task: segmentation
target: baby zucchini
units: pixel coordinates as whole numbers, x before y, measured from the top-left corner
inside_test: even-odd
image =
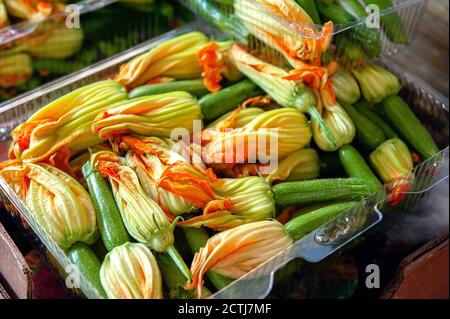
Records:
[[[385,113],[394,126],[399,132],[424,159],[430,158],[439,153],[439,149],[430,134],[403,99],[397,96],[392,96],[385,99],[382,104]]]

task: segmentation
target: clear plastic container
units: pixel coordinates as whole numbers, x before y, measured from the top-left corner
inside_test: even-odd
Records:
[[[364,0],[358,0],[367,14],[367,17],[356,18],[351,16],[334,18],[335,10],[326,18],[322,17],[322,21],[332,20],[346,22],[341,24],[335,23],[332,31],[333,41],[330,51],[342,66],[352,66],[374,58],[395,54],[400,51],[413,40],[428,0],[392,0],[393,6],[388,8],[371,7],[378,11],[371,11]],[[204,20],[219,29],[224,33],[247,45],[252,50],[257,50],[263,53],[277,56],[285,63],[282,55],[276,53],[272,40],[263,41],[245,33],[245,25],[235,13],[232,0],[178,0]],[[261,21],[269,32],[273,29],[278,29],[280,25],[284,27],[286,32],[303,39],[323,39],[324,36],[317,33],[311,34],[311,28],[322,31],[323,25],[319,24],[306,26],[279,14],[272,12],[271,19],[263,18]],[[249,0],[252,6],[250,10],[259,12],[262,7],[258,2]],[[221,19],[219,15],[211,14],[213,7],[227,17]]]
[[[84,0],[76,3],[68,4],[67,9],[43,18],[17,23],[0,29],[0,103],[60,77],[81,70],[81,69],[171,30],[183,24],[183,12],[175,11],[181,9],[180,5],[171,3],[167,1],[99,0]],[[185,18],[191,18],[184,14]]]
[[[302,259],[314,263],[322,260],[346,245],[382,220],[388,197],[383,189],[362,201],[355,207],[297,242],[290,248],[276,256],[245,276],[214,295],[213,298],[264,298],[269,294],[273,286],[275,272],[292,260]],[[88,68],[49,84],[0,106],[0,140],[1,160],[6,159],[6,150],[10,142],[10,133],[15,126],[23,122],[34,112],[51,101],[81,86],[110,77],[116,72],[123,63],[169,39],[193,30],[206,30],[203,25],[190,24],[147,42]],[[434,191],[436,185],[448,178],[449,140],[449,101],[420,80],[395,66],[383,61],[379,61],[398,75],[403,85],[401,94],[429,130],[442,151],[437,155],[415,169],[416,178],[411,186],[411,194],[417,194],[418,200],[425,195],[429,198],[439,200]],[[62,279],[66,275],[65,270],[70,269],[70,262],[64,253],[41,228],[22,202],[0,177],[0,194],[8,210],[24,219],[29,226],[30,237],[48,257],[49,261],[60,273]],[[88,298],[99,298],[98,294],[89,283],[82,278],[80,288],[74,291]]]

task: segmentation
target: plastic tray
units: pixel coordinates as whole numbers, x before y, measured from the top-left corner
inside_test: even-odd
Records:
[[[426,4],[428,0],[392,0],[393,7],[380,11],[380,24],[376,27],[380,38],[380,50],[378,55],[374,56],[364,54],[361,59],[349,60],[344,51],[335,44],[345,38],[346,43],[361,46],[362,42],[366,41],[363,34],[355,33],[355,30],[366,26],[367,19],[354,20],[350,23],[344,24],[335,24],[333,32],[333,42],[332,51],[335,59],[339,60],[340,64],[344,66],[350,66],[356,64],[375,58],[398,53],[414,39],[417,27],[420,23]],[[231,37],[246,44],[252,50],[257,50],[265,54],[279,57],[282,65],[286,62],[280,53],[279,55],[269,43],[264,43],[252,36],[242,39],[241,32],[236,33],[234,28],[230,28],[230,32],[221,27],[225,24],[215,17],[209,16],[210,10],[205,10],[205,3],[215,7],[227,14],[230,20],[240,20],[234,13],[233,4],[233,0],[207,0],[203,1],[191,0],[178,0],[201,17],[208,23],[214,26]],[[394,15],[398,16],[403,25],[407,41],[401,43],[392,41],[383,30],[383,19],[389,18],[393,18]],[[303,31],[303,26],[296,21],[288,20],[284,17],[274,14],[271,21],[266,19],[266,23],[270,25],[281,24],[286,28],[291,30],[292,33],[306,39],[320,39],[324,36],[316,35],[312,35]],[[398,36],[404,30],[394,27],[392,33],[394,36]],[[321,30],[324,25],[316,25],[316,30]],[[253,3],[255,10],[258,9],[259,4]],[[361,4],[365,5],[363,0],[359,0]],[[198,2],[202,2],[200,6]]]
[[[70,22],[74,11],[60,12],[38,21],[23,22],[0,29],[0,65],[2,56],[8,56],[12,59],[29,57],[32,70],[31,75],[26,82],[7,85],[0,87],[0,103],[60,77],[74,72],[155,37],[169,31],[183,23],[183,19],[178,18],[184,12],[176,12],[181,6],[167,2],[154,2],[155,8],[137,6],[120,0],[83,0],[76,3],[79,14],[79,26],[83,32],[82,45],[78,51],[68,52],[58,57],[52,57],[47,54],[44,56],[25,48],[30,40],[34,49],[39,47],[38,41],[49,32],[44,29],[54,24],[64,27],[64,23]],[[63,48],[73,46],[66,37],[61,37],[53,44],[52,49],[56,52],[64,52]],[[22,53],[18,57],[17,53]]]
[[[215,294],[212,298],[265,298],[272,288],[275,271],[293,259],[301,258],[311,262],[319,262],[348,243],[381,221],[383,217],[383,208],[387,198],[383,190],[368,198],[346,213],[297,242],[290,248],[270,260],[223,290]],[[190,24],[147,42],[116,56],[53,83],[49,83],[40,89],[29,93],[6,104],[0,105],[0,149],[5,150],[10,142],[10,133],[15,126],[24,121],[35,111],[49,102],[83,85],[107,78],[114,74],[123,63],[168,39],[193,30],[205,30],[201,24]],[[387,62],[385,65],[398,75],[403,84],[402,95],[429,129],[443,152],[416,168],[416,178],[412,187],[413,192],[434,196],[432,191],[435,185],[448,177],[448,143],[449,135],[448,112],[448,100],[437,93],[420,80]],[[32,240],[48,255],[63,277],[70,262],[64,253],[39,226],[21,201],[4,181],[0,178],[0,191],[6,207],[14,213],[20,214],[31,227],[30,232]],[[100,297],[87,281],[81,280],[79,293],[88,298]],[[5,159],[6,152],[2,151],[0,160]]]

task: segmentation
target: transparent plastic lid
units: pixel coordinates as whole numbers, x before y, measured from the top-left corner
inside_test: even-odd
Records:
[[[385,55],[397,53],[412,41],[416,33],[416,29],[420,22],[427,0],[399,0],[387,1],[382,4],[375,5],[370,1],[352,1],[351,6],[358,5],[357,9],[353,11],[343,6],[339,2],[319,1],[311,2],[317,4],[314,15],[309,12],[311,23],[305,22],[305,17],[294,8],[298,4],[293,0],[287,0],[287,4],[280,1],[214,0],[209,1],[195,0],[179,0],[205,21],[215,27],[228,36],[247,46],[253,51],[270,54],[280,58],[276,53],[280,51],[280,43],[288,44],[290,55],[292,51],[300,55],[308,44],[302,43],[311,40],[327,42],[332,36],[332,44],[329,51],[342,66],[352,66]],[[334,21],[333,28],[329,30],[329,24],[312,24],[318,18],[321,22]],[[282,60],[278,64],[283,65],[286,61]]]
[[[68,5],[65,10],[59,11],[56,12],[47,16],[41,16],[36,19],[25,21],[0,29],[0,46],[4,45],[11,42],[24,37],[34,32],[39,25],[44,22],[50,20],[70,17],[70,15],[76,14],[81,15],[104,7],[121,0],[83,0],[76,3]]]

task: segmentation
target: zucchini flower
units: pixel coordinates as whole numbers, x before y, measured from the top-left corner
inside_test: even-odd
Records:
[[[199,32],[191,32],[175,38],[174,38],[159,45],[146,53],[140,55],[121,67],[119,72],[114,79],[119,83],[127,87],[127,89],[132,89],[147,83],[160,77],[166,77],[178,79],[187,79],[200,78],[203,70],[198,61],[198,51],[210,41],[206,36]]]
[[[174,261],[186,277],[190,280],[190,273],[183,260],[174,247],[174,238],[173,231],[177,221],[171,222],[162,209],[145,192],[142,188],[137,175],[130,167],[125,164],[123,160],[114,153],[110,152],[98,152],[91,157],[92,167],[97,168],[101,175],[105,178],[109,179],[115,199],[125,225],[130,235],[139,242],[147,245],[152,249],[158,252],[166,252],[172,257]]]
[[[0,55],[0,88],[9,88],[27,82],[31,76],[33,71],[31,58],[27,54],[19,53],[18,54],[4,55]]]
[[[337,99],[344,102],[348,104],[352,104],[356,103],[359,99],[361,95],[360,89],[356,80],[352,74],[348,71],[341,71],[332,78],[332,83]]]
[[[352,69],[352,75],[354,75],[358,82],[365,100],[371,103],[375,104],[379,103],[388,96],[395,95],[400,91],[401,87],[399,80],[396,76],[387,70],[377,65],[372,64],[369,64]]]
[[[52,1],[30,0],[4,0],[8,13],[12,16],[23,19],[30,20],[38,21],[52,14],[60,11],[64,9],[65,5],[61,3],[51,3]]]
[[[332,152],[340,148],[340,147],[351,143],[356,135],[356,129],[353,122],[345,110],[340,105],[336,103],[333,105],[327,105],[324,109],[323,118],[333,137],[336,143],[331,143],[326,134],[318,122],[313,120],[312,125],[314,140],[318,147],[322,150]]]
[[[414,168],[413,158],[408,148],[402,140],[395,138],[385,142],[376,150],[370,154],[370,162],[372,166],[384,183],[389,184],[388,189],[391,194],[389,201],[391,204],[396,205],[402,201],[405,197],[404,193],[411,190],[411,184],[414,179],[413,166]]]
[[[336,102],[336,97],[331,80],[338,70],[338,64],[332,61],[328,66],[324,67],[312,66],[304,64],[293,70],[285,78],[291,80],[301,80],[308,84],[316,94],[318,105],[318,109],[321,110],[321,117],[312,117],[312,128],[314,140],[321,150],[326,151],[336,151],[342,146],[351,143],[355,137],[356,133],[355,127],[351,119],[344,109]]]
[[[325,83],[328,79],[328,72],[325,68],[303,65],[305,69],[296,71],[300,74],[290,74],[282,69],[267,63],[249,54],[243,49],[235,45],[231,50],[230,56],[240,71],[255,82],[281,106],[291,108],[295,108],[303,113],[308,113],[314,122],[318,123],[324,136],[334,148],[338,149],[338,143],[322,117],[322,104],[320,98],[319,90],[322,84],[322,78],[325,78]],[[297,80],[309,80],[315,88],[317,92],[315,92],[302,81]]]
[[[11,163],[11,161],[1,162],[0,169],[0,175],[5,181],[22,200],[25,201],[27,192],[28,186],[26,182],[26,171],[23,166],[18,162]]]
[[[150,250],[145,245],[137,243],[127,243],[117,247],[107,254],[102,264],[100,271],[100,279],[103,287],[109,299],[163,299],[162,277],[155,257]]]
[[[255,118],[260,115],[264,113],[263,109],[255,107],[251,107],[247,108],[240,109],[237,113],[236,111],[232,111],[222,116],[208,126],[207,129],[215,128],[220,129],[224,127],[235,128],[240,128],[251,122]]]
[[[229,178],[239,178],[251,176],[262,176],[269,185],[281,181],[295,181],[315,179],[320,175],[320,162],[317,152],[313,149],[308,148],[291,153],[285,158],[280,161],[276,167],[269,172],[262,172],[266,165],[260,164],[249,164],[237,165],[230,170],[230,169],[219,170],[220,174]]]
[[[84,36],[82,28],[69,28],[65,25],[65,21],[55,20],[49,20],[51,21],[46,21],[38,26],[37,30],[28,37],[22,40],[18,46],[17,50],[25,51],[34,57],[58,59],[65,59],[77,53],[82,47]]]
[[[229,278],[237,279],[249,272],[292,245],[293,241],[283,226],[283,225],[276,221],[260,221],[239,226],[215,235],[208,240],[205,246],[200,249],[195,255],[191,267],[193,278],[192,282],[186,286],[189,289],[197,289],[197,293],[200,298],[205,274],[210,270]]]
[[[117,134],[130,133],[147,136],[154,136],[164,138],[170,138],[173,129],[186,128],[191,134],[193,130],[193,121],[202,119],[201,109],[196,99],[187,92],[171,92],[171,93],[142,97],[129,100],[121,101],[111,105],[96,117],[92,126],[93,132],[99,135],[100,139],[105,139]]]
[[[275,204],[270,186],[260,177],[245,177],[237,179],[219,179],[213,185],[214,192],[219,196],[223,198],[228,198],[231,203],[231,207],[211,213],[207,212],[200,216],[189,219],[178,224],[180,227],[194,227],[198,228],[204,226],[219,231],[230,229],[244,224],[267,219],[274,218],[275,210]]]
[[[9,20],[8,15],[5,4],[4,4],[3,0],[0,0],[0,29],[6,27],[8,24],[9,26]]]
[[[309,144],[311,139],[311,131],[306,117],[295,109],[285,108],[265,112],[257,116],[251,121],[242,127],[212,134],[211,141],[205,146],[203,156],[206,163],[211,164],[218,168],[223,166],[227,168],[232,167],[240,163],[247,163],[251,160],[262,162],[265,156],[278,159],[282,159],[291,153],[300,150]]]
[[[12,133],[13,139],[12,152],[13,156],[24,161],[37,162],[44,161],[62,149],[67,149],[74,154],[86,149],[101,142],[98,136],[92,132],[92,125],[95,117],[99,112],[103,111],[111,104],[126,98],[126,91],[122,86],[113,81],[102,81],[85,86],[59,98],[38,110],[24,123],[15,128]]]
[[[280,162],[274,171],[264,177],[268,184],[272,184],[279,181],[292,181],[309,180],[317,178],[320,174],[320,162],[318,154],[314,149],[308,148],[292,153]]]
[[[252,1],[242,0],[235,0],[234,6],[235,13],[252,35],[283,54],[294,67],[298,61],[303,61],[315,63],[319,62],[323,53],[327,50],[331,42],[333,29],[333,24],[330,22],[326,23],[321,31],[317,31],[313,21],[303,9],[293,0],[256,0]]]
[[[157,138],[149,138],[129,136],[123,136],[119,146],[128,150],[126,157],[127,161],[132,169],[136,172],[143,187],[146,193],[162,207],[166,211],[173,215],[178,216],[185,213],[193,212],[199,209],[205,209],[209,212],[213,200],[217,206],[219,199],[214,193],[211,184],[217,180],[212,170],[196,165],[188,163],[186,159],[168,146],[164,141]]]
[[[1,176],[5,178],[8,183],[24,200],[30,212],[35,218],[39,224],[54,241],[63,249],[67,249],[77,242],[83,242],[87,244],[92,244],[98,239],[98,232],[96,220],[96,216],[91,199],[88,193],[74,178],[52,166],[45,164],[26,164],[22,166],[11,166],[1,171]]]
[[[412,156],[408,148],[403,141],[397,138],[386,141],[378,149],[371,153],[370,157],[370,161],[373,167],[384,183],[390,183],[398,179],[411,177],[414,165]]]
[[[235,66],[230,61],[228,57],[228,52],[233,44],[233,41],[221,42],[223,43],[210,42],[200,49],[198,53],[198,60],[204,71],[203,71],[202,75],[204,79],[205,87],[212,92],[217,92],[222,88],[220,83],[223,79],[222,74],[229,80],[232,81],[238,81],[242,76]]]

